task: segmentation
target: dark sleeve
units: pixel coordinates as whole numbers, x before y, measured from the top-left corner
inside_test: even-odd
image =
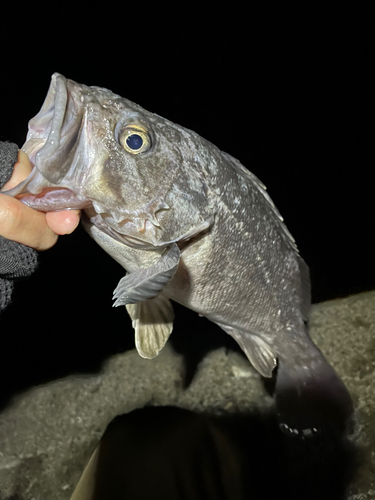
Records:
[[[34,250],[22,244],[12,241],[0,236],[0,312],[9,304],[13,287],[13,283],[15,279],[28,276],[37,268],[37,252]],[[4,142],[0,141],[0,189],[8,181],[12,174],[14,165],[18,159],[18,147],[15,143]]]

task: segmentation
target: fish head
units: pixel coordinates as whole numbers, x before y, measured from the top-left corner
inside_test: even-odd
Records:
[[[79,84],[55,72],[52,78],[49,90],[41,110],[29,123],[27,139],[23,147],[33,166],[33,170],[27,179],[5,194],[19,197],[23,203],[42,211],[52,211],[70,209],[84,209],[90,222],[119,241],[142,246],[160,246],[175,241],[187,234],[193,234],[196,227],[201,227],[210,216],[211,208],[205,178],[207,156],[200,153],[206,146],[206,142],[196,134],[140,107],[106,89]]]

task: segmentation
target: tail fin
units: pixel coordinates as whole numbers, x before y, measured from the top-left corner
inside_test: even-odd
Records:
[[[353,406],[350,394],[340,378],[324,357],[318,348],[308,338],[308,342],[304,347],[303,356],[299,357],[291,355],[287,356],[281,354],[278,359],[278,364],[276,380],[276,406],[280,429],[285,433],[302,439],[316,436],[331,430],[343,434],[350,430]]]

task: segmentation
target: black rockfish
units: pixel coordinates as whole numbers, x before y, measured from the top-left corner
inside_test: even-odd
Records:
[[[80,208],[84,210],[84,226],[93,239],[127,271],[114,292],[115,305],[125,305],[133,323],[137,348],[140,355],[147,358],[155,357],[165,344],[172,330],[174,317],[170,298],[212,320],[236,340],[256,370],[264,377],[271,377],[277,366],[276,401],[281,428],[290,433],[305,436],[312,434],[328,421],[343,427],[352,410],[352,403],[345,386],[308,335],[307,321],[310,307],[310,289],[308,268],[298,253],[295,243],[262,183],[238,161],[195,133],[152,113],[106,89],[81,85],[55,72],[42,109],[30,122],[27,140],[23,148],[34,166],[30,176],[6,194],[22,197],[22,201],[31,207],[44,211]]]

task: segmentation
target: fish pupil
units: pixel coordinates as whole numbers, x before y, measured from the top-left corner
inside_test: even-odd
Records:
[[[137,150],[141,148],[143,144],[143,140],[141,136],[137,134],[131,134],[126,140],[126,142],[129,148],[133,150]]]

